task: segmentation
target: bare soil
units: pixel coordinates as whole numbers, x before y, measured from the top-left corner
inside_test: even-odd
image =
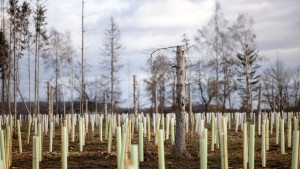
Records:
[[[75,138],[75,142],[69,142],[69,147],[68,168],[117,168],[116,148],[115,139],[113,136],[112,154],[107,154],[107,141],[103,138],[103,142],[100,141],[97,129],[94,134],[89,130],[83,152],[79,153],[79,144],[78,137]],[[198,149],[199,149],[198,138],[196,134],[192,138],[190,134],[187,134],[186,140],[187,144],[187,149],[191,156],[192,157],[184,157],[180,158],[171,154],[172,150],[172,147],[169,140],[165,141],[165,160],[166,168],[181,168],[185,169],[189,168],[194,169],[199,168],[199,164]],[[286,169],[291,168],[292,149],[287,147],[286,148],[286,154],[280,154],[280,145],[275,145],[275,134],[270,136],[270,150],[267,152],[266,169],[276,169],[274,168]],[[45,135],[43,137],[43,157],[39,167],[42,169],[53,169],[60,168],[60,151],[61,147],[60,138],[60,131],[58,125],[55,130],[56,134],[54,139],[53,152],[49,154],[49,136]],[[232,129],[228,131],[228,156],[229,168],[238,169],[243,167],[243,139],[241,131],[236,132]],[[32,168],[32,139],[28,145],[27,142],[27,131],[23,131],[22,134],[23,153],[21,155],[18,151],[18,142],[17,138],[13,138],[12,159],[11,168]],[[158,168],[158,163],[157,146],[153,144],[154,137],[152,137],[152,141],[148,143],[147,138],[144,138],[144,162],[140,162],[140,168]],[[210,151],[210,144],[211,134],[209,131],[208,136],[209,145],[208,146],[208,168],[213,169],[220,169],[221,165],[220,150],[216,148],[214,152]],[[255,168],[261,168],[261,143],[260,145],[261,140],[260,136],[256,135],[255,156]],[[133,137],[132,142],[133,143],[137,144],[137,137]],[[23,127],[24,130],[27,127]]]

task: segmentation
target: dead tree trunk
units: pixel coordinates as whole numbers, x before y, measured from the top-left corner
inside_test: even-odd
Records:
[[[189,83],[189,114],[191,118],[192,112],[192,85],[193,84]]]
[[[107,96],[105,91],[104,96],[104,109],[105,115],[105,119],[107,119],[107,112],[108,114],[107,109]]]
[[[134,93],[133,94],[134,108],[135,124],[138,124],[138,94],[137,90],[138,92],[137,87],[137,75],[133,75],[133,89]]]
[[[184,46],[177,46],[177,51],[176,55],[177,63],[176,69],[177,79],[176,89],[177,93],[177,99],[176,97],[177,102],[176,121],[176,127],[175,144],[173,148],[173,155],[180,156],[184,156],[188,155],[188,153],[186,149],[185,134],[185,92],[186,72],[186,63]]]
[[[155,104],[154,102],[155,108],[155,113],[158,113],[158,109],[157,96],[157,91],[155,86],[155,99],[154,97],[155,101]]]
[[[260,82],[259,90],[259,94],[258,105],[257,109],[258,113],[258,133],[260,136],[261,132],[261,118],[262,120],[261,113],[261,109],[262,95],[262,86]]]

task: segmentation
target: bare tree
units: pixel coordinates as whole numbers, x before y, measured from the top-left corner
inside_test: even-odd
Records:
[[[281,60],[277,59],[274,64],[265,70],[266,77],[267,76],[274,83],[270,83],[274,86],[270,87],[274,89],[275,101],[275,105],[276,111],[280,112],[286,110],[290,107],[290,98],[292,98],[292,93],[289,89],[291,83],[292,73],[291,71],[286,68],[285,69],[284,62]]]
[[[198,29],[197,34],[195,38],[197,50],[206,56],[208,56],[203,59],[206,63],[208,68],[209,68],[214,72],[214,76],[210,76],[210,81],[215,83],[216,90],[209,94],[215,94],[215,96],[211,96],[210,99],[214,99],[217,109],[222,109],[223,113],[226,108],[226,104],[229,99],[232,92],[234,81],[232,74],[234,69],[233,70],[234,63],[232,62],[233,50],[233,43],[231,33],[228,25],[228,21],[225,19],[219,2],[216,2],[214,12],[211,18],[206,26],[201,29]]]
[[[47,25],[46,20],[46,8],[44,4],[40,0],[36,0],[36,7],[34,11],[34,23],[35,33],[34,37],[35,49],[35,94],[35,114],[39,114],[40,113],[39,102],[39,86],[40,80],[39,82],[40,62],[40,55],[41,57],[43,53],[43,49],[45,49],[46,44],[48,37],[47,38],[46,25]]]
[[[46,56],[45,54],[44,60],[45,68],[48,69],[52,69],[54,73],[55,81],[55,90],[54,95],[55,93],[56,109],[56,113],[60,113],[60,101],[63,101],[63,109],[64,115],[66,111],[65,107],[64,88],[64,84],[65,86],[63,79],[64,79],[64,75],[67,74],[68,68],[70,67],[71,61],[70,57],[72,57],[70,54],[72,51],[70,43],[71,43],[71,39],[69,38],[65,35],[57,31],[56,29],[52,28],[50,32],[49,41],[49,46],[48,51]]]
[[[120,30],[118,25],[113,17],[112,16],[109,20],[109,25],[105,31],[104,34],[103,44],[104,50],[103,48],[104,55],[102,60],[101,58],[102,73],[103,79],[107,79],[107,81],[103,83],[105,86],[109,86],[110,92],[111,112],[114,113],[115,105],[112,103],[115,103],[119,101],[118,99],[121,93],[120,88],[119,90],[120,81],[119,76],[118,78],[117,74],[121,69],[123,66],[120,62],[120,54],[123,47],[122,43],[121,42],[121,37]]]

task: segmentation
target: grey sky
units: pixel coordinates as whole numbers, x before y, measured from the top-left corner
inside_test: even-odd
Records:
[[[177,45],[181,44],[182,35],[186,33],[191,40],[192,45],[196,31],[207,23],[213,12],[215,1],[211,0],[86,0],[85,7],[86,51],[85,56],[91,66],[89,76],[90,80],[100,72],[99,65],[101,57],[101,52],[103,32],[108,23],[109,17],[113,16],[119,24],[121,31],[122,41],[126,48],[121,55],[123,63],[130,62],[130,81],[128,84],[128,76],[126,65],[122,75],[122,80],[123,98],[127,98],[128,85],[129,83],[130,95],[132,88],[132,75],[137,74],[141,79],[147,75],[140,68],[145,66],[146,60],[149,56],[144,52],[148,49],[162,46]],[[285,60],[286,64],[292,67],[300,64],[300,0],[222,0],[220,1],[225,18],[231,22],[235,20],[239,13],[243,12],[253,17],[255,23],[254,30],[257,35],[257,46],[260,53],[265,56],[270,61],[263,64],[269,65],[277,56],[278,50],[278,57]],[[79,53],[81,42],[81,0],[48,0],[47,5],[48,10],[47,15],[47,20],[49,27],[55,27],[58,31],[63,32],[66,30],[71,31],[71,35],[75,46]]]

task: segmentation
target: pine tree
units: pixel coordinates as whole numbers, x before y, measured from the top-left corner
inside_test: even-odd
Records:
[[[252,110],[252,105],[253,97],[252,93],[257,89],[259,80],[261,75],[257,75],[257,69],[261,66],[257,64],[258,58],[258,53],[255,49],[251,49],[248,45],[245,45],[244,49],[244,53],[238,53],[237,56],[237,61],[239,68],[238,73],[239,71],[239,77],[241,78],[237,79],[241,82],[243,82],[244,86],[240,86],[242,87],[240,88],[242,92],[241,94],[244,99],[243,101],[244,105],[244,108],[247,113],[250,113]]]
[[[113,17],[111,17],[109,21],[109,25],[107,28],[104,33],[104,40],[103,44],[104,48],[103,53],[104,51],[104,58],[103,58],[101,63],[103,70],[103,79],[108,79],[106,80],[108,81],[104,82],[107,87],[107,89],[110,89],[111,112],[114,113],[115,106],[114,103],[118,102],[117,98],[120,98],[121,92],[119,87],[120,83],[119,76],[118,78],[117,74],[121,69],[123,66],[120,62],[120,53],[123,47],[121,43],[121,37],[120,30],[118,25]]]

